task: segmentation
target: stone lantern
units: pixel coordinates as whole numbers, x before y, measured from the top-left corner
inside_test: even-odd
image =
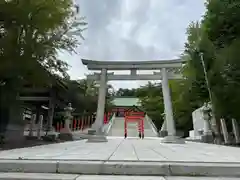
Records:
[[[73,119],[72,112],[76,109],[72,108],[72,107],[71,103],[68,103],[67,107],[64,108],[64,118],[65,124],[63,129],[61,129],[60,134],[60,139],[68,140],[72,140],[72,132],[70,128],[70,124]]]
[[[64,108],[65,113],[64,114],[65,126],[69,128],[70,124],[70,122],[71,122],[73,118],[72,113],[74,110],[72,107],[71,103],[68,103],[68,106]]]

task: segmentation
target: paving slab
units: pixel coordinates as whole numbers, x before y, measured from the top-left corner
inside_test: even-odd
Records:
[[[191,142],[184,144],[162,144],[160,138],[147,138],[143,139],[133,138],[124,139],[121,137],[108,137],[108,142],[102,143],[86,143],[86,140],[77,141],[26,148],[3,151],[0,151],[0,172],[31,172],[36,173],[40,172],[55,173],[53,172],[64,173],[89,174],[98,174],[119,175],[123,174],[130,175],[167,175],[212,176],[240,176],[240,149],[236,147],[231,147]]]

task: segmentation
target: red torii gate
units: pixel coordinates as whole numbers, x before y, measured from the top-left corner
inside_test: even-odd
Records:
[[[127,126],[128,122],[136,122],[138,127],[139,137],[143,139],[144,137],[144,121],[145,113],[143,112],[125,112],[124,123],[124,137],[127,138]]]

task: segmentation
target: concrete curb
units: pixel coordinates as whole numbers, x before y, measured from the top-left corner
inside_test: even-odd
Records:
[[[0,172],[14,172],[37,173],[49,173],[72,174],[79,174],[102,175],[138,175],[161,176],[223,176],[240,177],[240,163],[206,163],[174,162],[149,162],[113,161],[72,161],[62,160],[58,161],[48,160],[0,160]]]

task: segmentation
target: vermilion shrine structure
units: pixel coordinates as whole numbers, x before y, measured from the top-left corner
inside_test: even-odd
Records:
[[[144,138],[144,123],[145,113],[143,112],[133,112],[129,111],[131,112],[125,112],[124,119],[124,136],[126,139],[128,134],[127,131],[127,126],[129,122],[132,123],[130,122],[134,122],[136,123],[138,128],[139,138]]]
[[[84,59],[82,59],[82,63],[87,66],[88,70],[93,71],[101,71],[87,76],[88,79],[99,81],[100,86],[99,89],[98,102],[96,120],[92,127],[91,133],[95,133],[94,137],[100,141],[107,141],[106,137],[103,131],[103,122],[105,105],[106,97],[107,81],[120,80],[162,80],[162,91],[164,100],[165,116],[166,124],[167,128],[168,136],[163,139],[163,142],[170,143],[180,143],[180,139],[176,137],[176,130],[173,115],[172,105],[168,79],[182,79],[182,75],[175,70],[182,67],[184,61],[180,59],[168,60],[144,61],[99,61]],[[136,70],[156,70],[161,72],[155,72],[152,74],[138,74]],[[108,73],[108,70],[113,71],[119,71],[130,70],[130,74],[119,75],[112,73]]]

